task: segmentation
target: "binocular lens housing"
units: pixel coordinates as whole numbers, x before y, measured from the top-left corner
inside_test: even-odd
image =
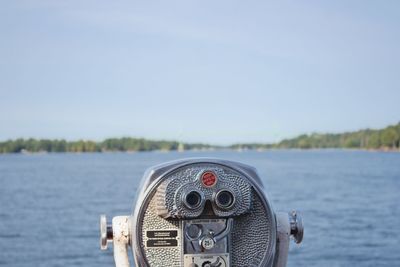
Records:
[[[296,243],[301,243],[304,232],[301,216],[296,213],[276,213],[272,210],[264,191],[261,179],[254,168],[237,162],[215,159],[195,159],[191,158],[159,165],[146,171],[133,215],[113,217],[112,226],[107,225],[105,217],[101,217],[101,248],[106,248],[108,242],[113,242],[116,267],[129,266],[129,260],[126,249],[129,243],[135,256],[135,266],[217,267],[243,266],[282,267],[286,265],[290,236],[294,238]]]
[[[190,191],[189,193],[185,194],[184,198],[184,202],[186,206],[190,209],[194,209],[199,208],[202,202],[202,196],[199,192],[195,191]]]
[[[215,199],[217,206],[223,209],[226,209],[231,208],[235,201],[235,198],[232,192],[228,190],[222,190],[218,192],[217,193]]]

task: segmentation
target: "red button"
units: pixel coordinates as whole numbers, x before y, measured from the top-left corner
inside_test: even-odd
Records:
[[[206,187],[211,187],[215,185],[217,181],[217,177],[214,172],[210,171],[207,171],[203,173],[201,177],[202,184]]]

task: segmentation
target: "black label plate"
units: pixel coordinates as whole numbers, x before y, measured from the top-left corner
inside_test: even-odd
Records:
[[[178,244],[177,240],[175,239],[148,239],[146,245],[148,247],[176,247]]]
[[[146,232],[146,236],[149,238],[158,238],[156,239],[163,238],[176,238],[178,235],[178,231],[176,230],[158,230],[154,231],[148,231]]]

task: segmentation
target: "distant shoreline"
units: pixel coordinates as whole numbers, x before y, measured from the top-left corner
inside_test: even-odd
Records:
[[[176,150],[159,150],[137,151],[96,151],[74,152],[70,151],[58,152],[39,151],[35,152],[25,151],[16,152],[0,153],[0,155],[36,155],[59,154],[125,154],[148,153],[173,153],[196,152],[200,153],[205,152],[220,152],[227,151],[240,153],[247,152],[257,152],[261,153],[266,152],[290,151],[307,152],[323,151],[325,152],[333,151],[355,152],[388,153],[400,153],[400,149],[370,149],[338,148],[310,148],[306,149],[294,148],[284,148],[258,149],[248,149],[240,150],[228,148],[223,149],[210,149],[198,150],[194,149],[190,150],[184,150],[180,151]]]
[[[202,143],[185,143],[177,141],[159,140],[150,140],[143,138],[124,137],[120,138],[109,138],[99,142],[88,140],[67,141],[63,139],[17,139],[0,142],[0,154],[9,153],[36,153],[69,152],[76,153],[99,152],[126,152],[130,153],[144,151],[201,151],[224,150],[234,150],[238,151],[251,150],[261,151],[277,149],[288,149],[307,150],[316,149],[320,150],[331,149],[336,149],[395,152],[400,151],[400,121],[398,124],[389,126],[383,129],[366,129],[352,132],[340,133],[336,134],[330,133],[322,134],[318,133],[304,134],[291,139],[285,139],[277,143],[239,143],[226,146],[213,145]]]

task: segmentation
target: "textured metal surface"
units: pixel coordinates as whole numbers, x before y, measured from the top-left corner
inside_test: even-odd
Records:
[[[235,218],[233,230],[231,234],[232,245],[231,249],[232,267],[255,266],[262,266],[261,264],[267,253],[271,251],[273,243],[272,237],[274,236],[272,233],[273,229],[271,229],[273,217],[267,213],[265,208],[257,195],[253,194],[253,206],[251,212],[239,217]]]
[[[132,244],[134,250],[137,267],[146,266],[182,266],[184,257],[183,250],[182,220],[177,218],[198,219],[205,215],[204,211],[212,210],[215,218],[224,218],[229,217],[234,218],[233,228],[229,237],[231,261],[229,266],[272,266],[275,253],[276,231],[275,218],[263,192],[260,180],[253,168],[238,163],[211,159],[191,159],[162,165],[147,172],[144,182],[145,187],[139,196],[134,214]],[[154,248],[146,248],[146,230],[164,230],[167,229],[179,230],[178,247]],[[201,207],[197,210],[191,210],[184,206],[181,200],[183,192],[193,189],[201,191],[210,204]],[[228,188],[235,194],[236,200],[232,209],[224,210],[217,207],[213,200],[216,192],[223,188]],[[218,175],[218,182],[213,188],[202,187],[199,178],[202,172],[211,170]]]
[[[214,214],[220,217],[237,216],[245,213],[249,211],[251,204],[251,185],[238,173],[230,169],[213,164],[196,164],[189,168],[185,168],[177,171],[168,177],[159,187],[156,194],[157,202],[157,211],[160,216],[176,218],[196,218],[203,212],[205,201],[196,209],[188,209],[183,203],[182,198],[185,192],[189,192],[193,190],[202,192],[206,200],[211,201]],[[237,199],[230,209],[222,209],[218,207],[213,199],[218,191],[222,189],[229,189]],[[204,171],[212,171],[218,176],[218,183],[213,187],[204,187],[199,178]]]
[[[156,210],[156,199],[157,198],[153,197],[150,202],[143,217],[141,231],[142,235],[142,239],[141,246],[145,249],[147,239],[146,235],[146,231],[151,230],[178,230],[178,247],[169,247],[147,248],[144,250],[147,261],[150,266],[159,267],[164,266],[168,266],[175,267],[181,266],[181,260],[182,246],[180,241],[181,237],[180,222],[177,220],[167,220],[157,215]]]

